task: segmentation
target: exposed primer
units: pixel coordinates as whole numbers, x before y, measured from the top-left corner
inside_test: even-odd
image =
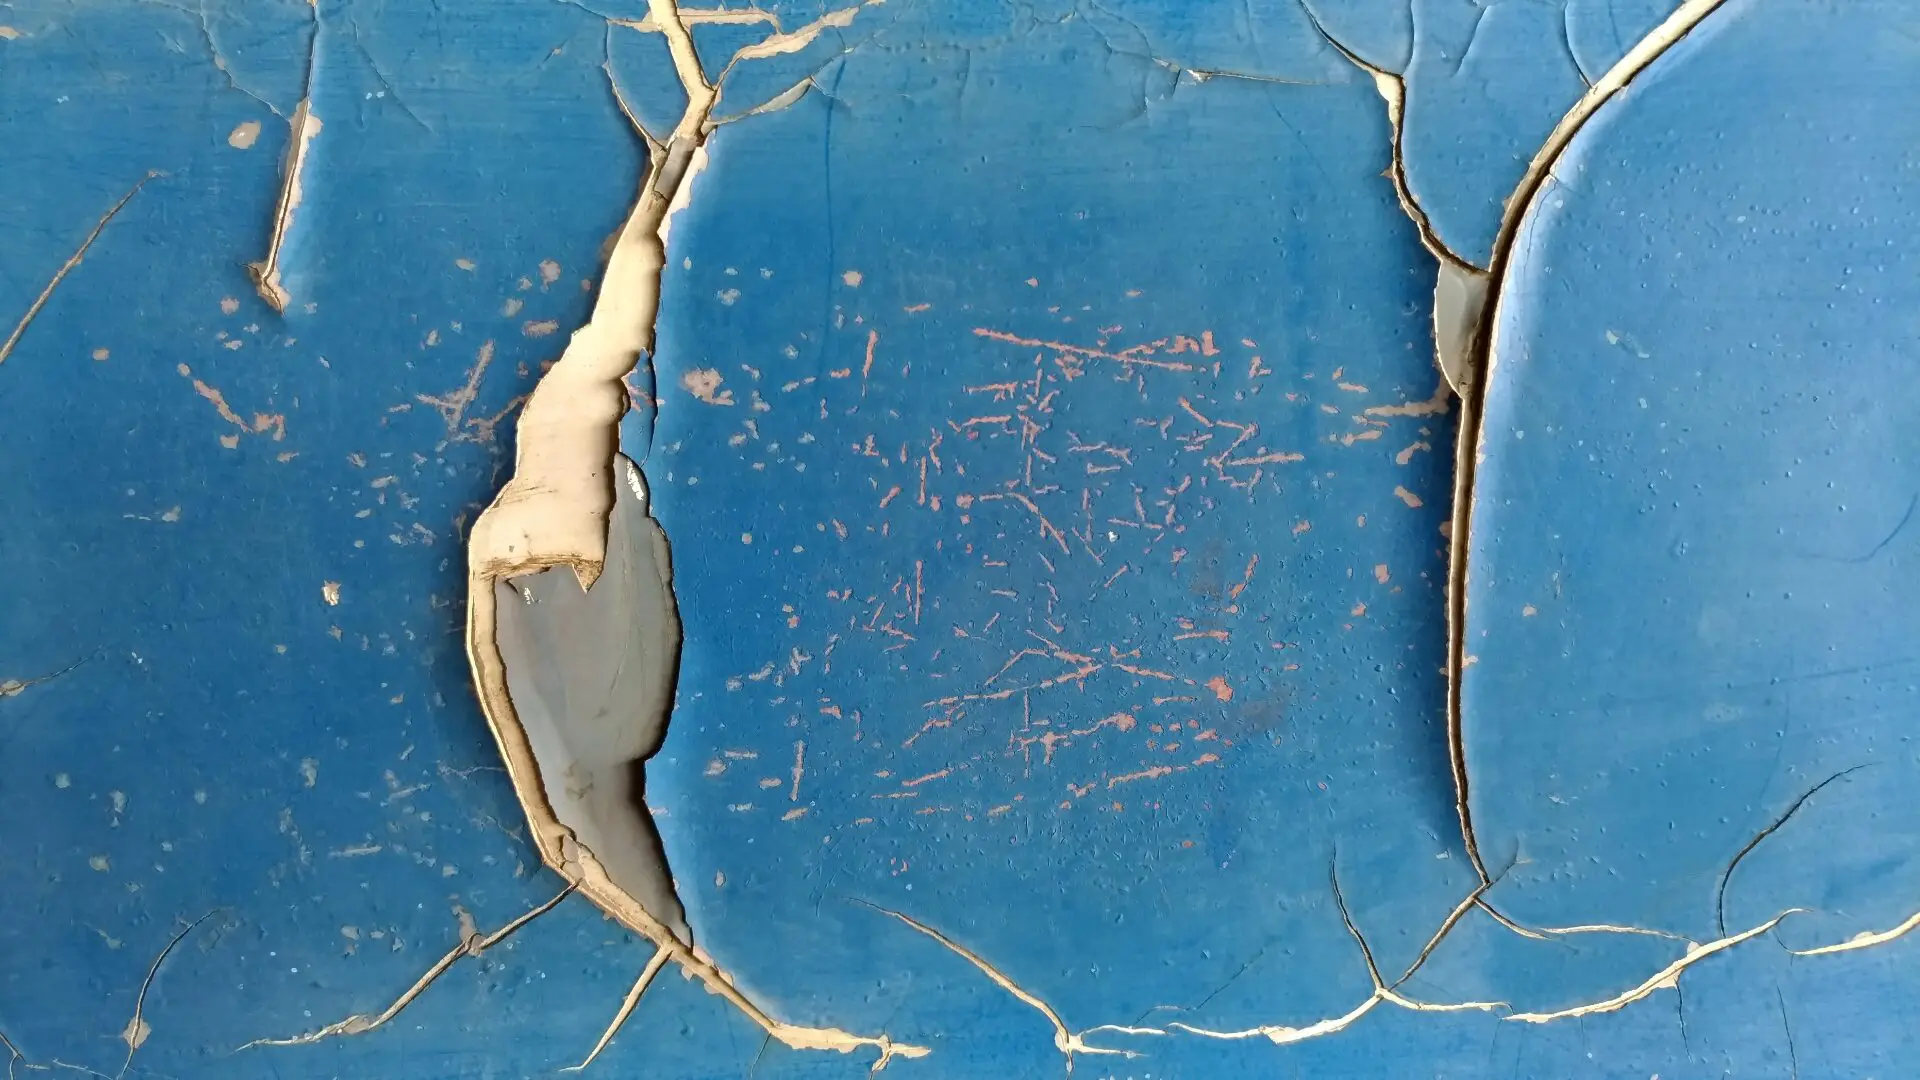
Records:
[[[1516,1022],[1543,1023],[1616,1011],[1649,996],[1657,990],[1675,988],[1682,972],[1699,962],[1771,930],[1790,914],[1790,910],[1744,932],[1705,943],[1691,945],[1682,956],[1631,989],[1601,1001],[1551,1012],[1528,1012],[1511,1014],[1503,1019]]]
[[[467,647],[480,701],[525,812],[542,861],[610,916],[655,944],[661,955],[737,1008],[772,1038],[796,1050],[877,1050],[876,1071],[896,1057],[921,1057],[928,1049],[829,1027],[799,1026],[775,1019],[735,987],[730,978],[613,881],[602,861],[560,820],[547,797],[527,730],[515,710],[498,641],[497,581],[559,567],[570,569],[584,590],[591,587],[604,570],[619,421],[628,406],[624,377],[654,345],[665,254],[673,216],[691,202],[694,181],[705,166],[719,87],[706,79],[689,28],[691,22],[672,0],[648,0],[647,28],[663,33],[688,104],[664,142],[648,136],[649,167],[638,197],[611,249],[592,313],[530,396],[518,420],[515,474],[473,526],[469,547]],[[629,995],[636,1003],[649,975]]]
[[[1462,722],[1462,684],[1467,658],[1467,568],[1471,545],[1472,502],[1482,439],[1483,403],[1498,345],[1499,302],[1521,224],[1559,158],[1592,116],[1639,74],[1723,4],[1724,0],[1686,0],[1594,83],[1555,126],[1506,201],[1488,265],[1487,294],[1477,328],[1472,332],[1456,444],[1455,488],[1451,523],[1447,598],[1449,627],[1447,721],[1449,753],[1464,847],[1473,868],[1484,883],[1492,880],[1480,853],[1472,824]]]
[[[1432,320],[1437,362],[1443,376],[1455,394],[1464,394],[1471,383],[1472,350],[1473,340],[1481,324],[1488,294],[1488,275],[1479,269],[1441,259],[1439,264],[1434,293]]]
[[[261,261],[249,264],[249,270],[259,294],[275,311],[284,313],[292,298],[282,282],[280,262],[285,241],[303,199],[303,177],[311,144],[323,127],[322,121],[312,110],[311,98],[307,97],[297,105],[289,121],[290,132],[288,149],[282,170],[281,187],[274,214],[267,253]]]
[[[4,342],[0,342],[0,364],[4,362],[66,276],[82,262],[87,252],[109,224],[142,189],[150,180],[166,175],[158,170],[150,170],[102,215],[74,252],[55,272],[17,323]]]

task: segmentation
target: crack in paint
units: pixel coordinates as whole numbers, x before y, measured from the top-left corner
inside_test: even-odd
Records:
[[[1385,104],[1390,131],[1390,161],[1387,173],[1404,214],[1414,223],[1422,245],[1438,264],[1432,312],[1436,364],[1455,393],[1463,393],[1470,380],[1471,348],[1474,332],[1486,305],[1488,272],[1452,250],[1443,240],[1410,187],[1405,166],[1404,135],[1406,100],[1405,76],[1378,67],[1359,56],[1325,28],[1308,0],[1300,0],[1302,9],[1316,32],[1351,64],[1368,74]]]
[[[1872,947],[1887,943],[1899,938],[1920,926],[1920,912],[1916,912],[1895,926],[1884,931],[1863,932],[1844,942],[1803,950],[1788,950],[1795,955],[1804,956],[1830,955]]]
[[[583,1072],[609,1044],[637,1006],[640,999],[653,980],[671,957],[665,949],[656,949],[625,997],[612,1020],[588,1055],[577,1065],[564,1068],[563,1072]]]
[[[486,708],[548,863],[605,910],[655,941],[658,949],[583,1067],[604,1049],[661,967],[674,961],[747,1014],[773,1038],[800,1048],[879,1048],[878,1070],[894,1056],[918,1057],[927,1049],[772,1021],[735,989],[727,977],[609,886],[591,853],[572,840],[538,794],[537,767],[515,723],[492,637],[492,581],[517,573],[565,566],[587,587],[601,572],[609,500],[596,494],[613,446],[612,425],[625,405],[598,402],[596,393],[652,348],[668,228],[674,213],[688,204],[693,179],[705,164],[705,140],[723,123],[789,106],[817,87],[814,73],[739,116],[713,120],[725,76],[739,62],[798,52],[829,29],[850,25],[857,7],[834,12],[790,33],[764,12],[682,12],[669,0],[650,0],[647,20],[606,23],[666,35],[689,104],[669,139],[659,141],[640,125],[605,64],[618,107],[650,147],[649,178],[609,260],[600,303],[523,413],[517,474],[473,531],[469,649]],[[1334,879],[1331,886],[1344,925],[1361,950],[1373,991],[1348,1012],[1298,1027],[1277,1024],[1220,1032],[1177,1023],[1164,1028],[1103,1024],[1075,1033],[1056,1010],[974,952],[912,916],[859,900],[941,944],[1047,1020],[1070,1067],[1075,1054],[1134,1056],[1134,1051],[1089,1044],[1095,1032],[1163,1037],[1170,1029],[1223,1040],[1260,1036],[1282,1045],[1342,1031],[1383,1002],[1416,1011],[1500,1010],[1501,1002],[1427,1003],[1398,992],[1468,912],[1478,907],[1508,929],[1533,940],[1587,933],[1628,934],[1687,940],[1660,930],[1605,924],[1529,929],[1500,914],[1485,898],[1492,884],[1473,835],[1460,727],[1460,676],[1464,667],[1465,559],[1481,401],[1496,348],[1490,334],[1499,290],[1523,216],[1571,139],[1601,106],[1722,2],[1689,0],[1591,87],[1559,123],[1509,198],[1488,269],[1461,259],[1442,242],[1407,184],[1401,142],[1405,101],[1405,80],[1361,60],[1311,19],[1331,45],[1373,78],[1392,124],[1392,180],[1403,209],[1440,267],[1435,303],[1436,360],[1463,403],[1450,560],[1448,735],[1463,842],[1481,883],[1452,910],[1399,980],[1387,984]],[[1770,931],[1797,908],[1749,930],[1705,943],[1687,942],[1687,952],[1621,995],[1556,1011],[1510,1013],[1504,1019],[1536,1023],[1615,1011],[1677,983],[1687,967]],[[701,74],[688,27],[697,22],[772,22],[776,36],[737,52],[712,84]],[[1801,953],[1813,955],[1863,948],[1895,939],[1920,925],[1920,913],[1895,928]],[[1447,383],[1427,402],[1368,411],[1413,416],[1447,412]],[[1237,74],[1194,70],[1196,80]]]
[[[117,1037],[128,1048],[118,1072],[112,1075],[54,1058],[43,1064],[34,1063],[4,1031],[0,1031],[0,1046],[8,1053],[7,1080],[15,1080],[17,1068],[40,1072],[62,1069],[78,1072],[105,1080],[124,1080],[130,1069],[134,1055],[149,1039],[154,1029],[145,1016],[145,1005],[148,994],[164,963],[179,944],[196,929],[222,910],[216,907],[184,926],[171,937],[151,962],[137,991],[132,1016]]]
[[[741,1011],[770,1037],[794,1049],[877,1050],[876,1072],[896,1057],[924,1057],[928,1048],[826,1027],[800,1026],[776,1020],[744,995],[724,972],[689,946],[612,880],[605,867],[556,815],[545,794],[531,741],[513,706],[497,634],[496,581],[562,566],[572,571],[582,589],[590,588],[604,570],[619,420],[629,405],[624,376],[653,349],[671,221],[691,200],[694,180],[704,168],[721,87],[704,76],[687,19],[674,0],[648,0],[648,29],[664,34],[687,105],[664,142],[645,132],[619,90],[609,61],[604,65],[617,106],[648,144],[649,164],[642,188],[607,260],[599,295],[586,324],[575,331],[561,357],[538,384],[519,415],[515,473],[470,533],[468,652],[482,706],[529,821],[543,861],[610,916],[655,943],[658,953]],[[797,49],[825,30],[851,21],[852,15],[833,14],[809,28],[775,36],[767,56]],[[600,1052],[653,977],[645,971],[594,1053]]]
[[[1301,7],[1316,33],[1350,63],[1370,76],[1377,91],[1385,103],[1390,130],[1390,163],[1388,173],[1403,212],[1415,225],[1424,248],[1444,266],[1448,265],[1481,273],[1486,271],[1453,251],[1439,236],[1428,215],[1412,192],[1407,179],[1403,151],[1406,93],[1404,76],[1381,68],[1362,58],[1329,32],[1308,0],[1301,0]]]
[[[1370,946],[1352,918],[1334,868],[1330,867],[1330,883],[1333,898],[1345,929],[1359,947],[1372,989],[1367,998],[1345,1013],[1300,1027],[1273,1024],[1232,1031],[1214,1030],[1172,1021],[1164,1028],[1111,1024],[1097,1025],[1075,1034],[1051,1005],[1018,984],[981,956],[939,931],[903,913],[863,900],[854,901],[897,919],[966,960],[1005,991],[1043,1015],[1054,1028],[1054,1047],[1065,1056],[1071,1073],[1074,1054],[1138,1056],[1139,1051],[1090,1046],[1084,1038],[1098,1031],[1141,1036],[1163,1036],[1175,1031],[1206,1038],[1234,1040],[1261,1036],[1280,1046],[1340,1032],[1383,1002],[1417,1012],[1492,1011],[1506,1006],[1500,1002],[1429,1003],[1405,997],[1398,989],[1422,967],[1443,939],[1473,906],[1487,886],[1480,886],[1453,908],[1402,975],[1391,984],[1383,980]]]
[[[1058,1012],[1045,1001],[1022,987],[978,954],[928,925],[903,913],[855,897],[855,902],[893,918],[935,941],[977,968],[996,985],[1044,1016],[1052,1027],[1054,1045],[1067,1059],[1069,1072],[1075,1054],[1123,1056],[1129,1058],[1137,1056],[1136,1051],[1094,1046],[1085,1043],[1085,1036],[1095,1031],[1108,1031],[1135,1034],[1165,1035],[1162,1029],[1112,1025],[1101,1025],[1076,1034],[1072,1032]]]
[[[88,251],[108,225],[143,188],[150,180],[167,175],[159,170],[150,170],[102,215],[74,252],[55,272],[0,346],[0,364],[3,364],[58,287],[70,272],[80,265]]]
[[[1787,823],[1813,795],[1832,783],[1867,766],[1863,764],[1838,771],[1817,783],[1799,796],[1771,823],[1756,834],[1730,861],[1720,878],[1716,892],[1716,906],[1717,928],[1723,936],[1726,932],[1726,921],[1725,917],[1726,895],[1732,877],[1739,863],[1761,843]]]
[[[1555,1011],[1517,1013],[1506,1016],[1505,1020],[1538,1024],[1616,1011],[1642,999],[1663,988],[1677,988],[1680,975],[1688,968],[1709,957],[1772,930],[1790,914],[1804,909],[1790,909],[1747,931],[1706,943],[1690,945],[1683,956],[1669,964],[1636,986],[1613,997],[1596,1002]]]
[[[1054,1045],[1067,1059],[1070,1073],[1074,1054],[1138,1056],[1139,1051],[1091,1046],[1084,1038],[1096,1032],[1159,1037],[1175,1032],[1228,1041],[1262,1037],[1276,1045],[1289,1045],[1342,1032],[1383,1003],[1418,1012],[1500,1011],[1511,1008],[1508,1002],[1487,1001],[1432,1003],[1409,998],[1399,991],[1426,963],[1463,917],[1477,907],[1527,939],[1546,940],[1549,935],[1592,933],[1640,934],[1687,942],[1684,953],[1627,990],[1607,998],[1555,1010],[1507,1012],[1502,1021],[1541,1024],[1619,1011],[1663,989],[1679,989],[1681,974],[1698,963],[1772,931],[1791,915],[1809,910],[1793,907],[1750,929],[1702,943],[1664,932],[1634,927],[1596,925],[1530,930],[1510,922],[1483,901],[1492,882],[1482,883],[1456,904],[1401,975],[1390,984],[1384,980],[1370,946],[1351,915],[1334,868],[1330,868],[1330,892],[1345,929],[1358,947],[1373,990],[1348,1011],[1303,1025],[1267,1024],[1232,1030],[1211,1029],[1174,1021],[1161,1028],[1103,1023],[1075,1034],[1051,1005],[1013,980],[980,955],[927,924],[895,910],[855,898],[855,902],[896,919],[963,958],[1015,998],[1042,1014],[1054,1028]],[[1920,911],[1886,931],[1864,932],[1845,942],[1804,950],[1788,950],[1795,956],[1827,955],[1878,946],[1920,928]]]
[[[1465,914],[1473,908],[1488,886],[1478,886],[1450,911],[1402,975],[1391,984],[1384,982],[1371,949],[1351,915],[1338,881],[1337,868],[1330,867],[1330,887],[1343,926],[1359,947],[1372,989],[1368,996],[1344,1014],[1323,1019],[1301,1027],[1273,1024],[1232,1031],[1218,1031],[1177,1023],[1168,1026],[1203,1037],[1234,1040],[1260,1036],[1277,1045],[1286,1045],[1341,1032],[1383,1002],[1417,1012],[1493,1011],[1507,1006],[1502,1002],[1464,1002],[1439,1004],[1414,1000],[1399,993],[1398,988],[1414,976]]]
[[[461,958],[471,956],[476,957],[559,904],[576,889],[575,885],[569,884],[554,897],[516,918],[492,934],[482,936],[464,911],[460,912],[463,933],[459,942],[445,954],[385,1009],[377,1014],[353,1014],[314,1031],[291,1037],[255,1039],[238,1048],[244,1050],[257,1046],[287,1046],[312,1044],[329,1038],[362,1034],[379,1028],[393,1019]]]
[[[94,654],[82,658],[64,667],[40,676],[26,679],[12,678],[0,681],[0,699],[17,696],[28,689],[51,681],[72,672],[90,660],[95,659],[98,654]]]
[[[1460,395],[1462,408],[1456,443],[1455,493],[1451,523],[1447,596],[1449,637],[1448,646],[1447,736],[1463,843],[1472,866],[1483,882],[1491,882],[1473,830],[1464,745],[1462,687],[1467,658],[1467,570],[1476,474],[1481,448],[1484,398],[1498,351],[1496,335],[1501,294],[1522,222],[1558,160],[1590,118],[1639,74],[1723,4],[1724,0],[1687,0],[1629,50],[1563,116],[1530,162],[1519,184],[1507,198],[1487,269],[1487,297],[1471,332],[1466,371],[1469,381]]]
[[[282,281],[281,258],[286,240],[304,196],[304,174],[311,144],[324,125],[312,108],[323,24],[315,3],[302,98],[288,118],[289,142],[282,168],[281,185],[274,211],[266,254],[261,261],[248,264],[249,272],[262,299],[277,312],[284,313],[292,298]]]
[[[23,1064],[28,1069],[37,1070],[45,1068],[33,1064],[18,1047],[4,1032],[0,1030],[0,1047],[4,1047],[9,1052],[8,1071],[8,1080],[16,1080],[16,1067]]]
[[[172,937],[153,960],[137,992],[133,1015],[119,1037],[127,1045],[127,1052],[115,1080],[125,1078],[135,1054],[151,1035],[152,1028],[143,1015],[146,997],[164,962],[174,949],[193,931],[219,910],[214,908],[185,926]]]

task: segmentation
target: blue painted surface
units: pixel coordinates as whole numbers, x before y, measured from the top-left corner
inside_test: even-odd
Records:
[[[1902,177],[1912,169],[1912,120],[1897,105],[1912,47],[1909,11],[1871,4],[1838,21],[1810,8],[1745,4],[1726,9],[1581,134],[1526,224],[1498,329],[1471,563],[1467,745],[1480,847],[1490,863],[1520,862],[1493,895],[1515,916],[1544,926],[1605,920],[1711,939],[1799,907],[1777,934],[1782,945],[1803,949],[1896,925],[1913,912],[1915,819],[1904,795],[1915,781],[1907,722],[1916,692],[1908,646],[1916,631],[1908,524],[1920,482],[1906,430],[1915,274],[1900,238],[1914,228],[1916,208]],[[1864,1075],[1912,1056],[1903,1036],[1829,1045],[1832,1075]],[[1800,1009],[1829,1010],[1839,980],[1810,958],[1776,975]],[[1806,801],[1727,875],[1729,863],[1805,795]],[[1912,988],[1881,985],[1881,1009],[1908,998]],[[1892,956],[1850,961],[1879,969]]]
[[[778,1014],[930,1044],[934,1054],[889,1068],[923,1077],[1058,1075],[1047,1022],[949,951],[855,900],[895,909],[953,936],[1060,1011],[1069,1025],[1303,1025],[1351,1009],[1369,990],[1328,874],[1391,979],[1470,887],[1445,763],[1443,590],[1453,414],[1368,414],[1430,397],[1430,263],[1392,197],[1381,102],[1291,7],[1136,3],[1013,11],[891,5],[731,83],[724,114],[815,78],[797,105],[724,128],[674,230],[652,397],[622,429],[671,540],[687,640],[678,708],[649,790],[698,941]],[[647,951],[577,900],[446,974],[383,1031],[306,1047],[235,1049],[385,1006],[458,939],[461,910],[487,930],[552,896],[471,695],[462,647],[463,529],[511,469],[511,408],[584,317],[602,243],[631,201],[643,150],[612,101],[602,61],[656,135],[681,107],[657,41],[567,4],[450,8],[323,3],[240,8],[23,4],[0,11],[0,194],[16,210],[0,265],[0,312],[23,311],[109,206],[153,169],[0,365],[8,604],[0,605],[0,678],[55,676],[0,700],[0,1028],[28,1057],[114,1073],[147,967],[179,927],[212,911],[154,978],[129,1076],[531,1076],[580,1059]],[[1531,922],[1606,920],[1714,937],[1714,883],[1727,858],[1808,785],[1869,755],[1743,861],[1727,897],[1730,929],[1804,904],[1777,940],[1803,948],[1904,918],[1912,826],[1900,815],[1903,601],[1899,416],[1909,168],[1896,7],[1847,15],[1749,6],[1673,57],[1589,133],[1547,208],[1506,313],[1484,506],[1512,516],[1485,533],[1474,610],[1497,613],[1468,682],[1483,851],[1526,856],[1495,896]],[[1905,1001],[1904,943],[1814,961],[1759,940],[1626,1011],[1537,1026],[1485,1014],[1376,1009],[1347,1032],[1286,1047],[1177,1035],[1088,1037],[1146,1057],[1078,1059],[1094,1076],[1413,1075],[1889,1075],[1913,1050],[1883,1003]],[[1543,131],[1581,89],[1563,52],[1509,64],[1561,14],[1546,4],[1490,8],[1471,53],[1502,108],[1473,110],[1424,82],[1460,58],[1464,5],[1326,8],[1327,29],[1409,80],[1409,175],[1447,240],[1470,252]],[[1673,958],[1674,942],[1612,936],[1533,944],[1471,914],[1403,993],[1559,1008],[1617,993]],[[597,1069],[662,1076],[856,1076],[867,1060],[775,1049],[715,998],[663,978]],[[290,114],[309,81],[320,132],[285,259],[295,303],[280,317],[256,299],[243,265],[264,253]],[[1592,73],[1662,13],[1619,2],[1564,11],[1573,52]],[[1633,783],[1540,784],[1684,732],[1667,757],[1635,755]],[[1659,605],[1719,603],[1754,589],[1715,642]],[[1597,482],[1578,442],[1619,448],[1613,486]],[[1667,468],[1678,507],[1628,489]],[[1559,607],[1531,598],[1565,555]],[[789,28],[826,8],[775,6]]]

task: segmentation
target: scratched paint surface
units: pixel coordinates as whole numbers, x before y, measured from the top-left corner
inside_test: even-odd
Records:
[[[657,516],[670,535],[706,538],[676,550],[676,586],[689,628],[675,722],[649,788],[697,934],[739,977],[824,1015],[935,1031],[983,1069],[1005,1049],[962,1036],[961,1009],[989,1008],[1035,1033],[1021,1053],[1049,1054],[1045,1024],[926,941],[853,900],[902,912],[962,940],[1081,1027],[1166,1021],[1239,1029],[1291,1014],[1340,1013],[1367,992],[1365,973],[1329,899],[1334,838],[1353,867],[1391,868],[1396,887],[1353,899],[1401,966],[1466,888],[1465,868],[1449,858],[1450,798],[1438,773],[1438,588],[1449,432],[1439,412],[1409,228],[1382,184],[1384,122],[1374,96],[1304,38],[1298,68],[1333,85],[1282,91],[1240,79],[1166,88],[1137,122],[1129,87],[1149,66],[1126,63],[1062,102],[1036,99],[1030,83],[1102,41],[1076,22],[1031,33],[974,61],[964,113],[1027,130],[997,149],[988,123],[953,125],[960,85],[881,112],[903,76],[885,53],[836,67],[825,95],[719,136],[675,237],[655,381],[661,405],[646,466]],[[1371,132],[1344,145],[1300,146],[1287,126]],[[1288,979],[1282,948],[1326,971],[1309,985]],[[932,978],[943,992],[872,996],[867,988]]]
[[[1897,424],[1909,217],[1898,36],[1866,14],[1734,11],[1589,134],[1523,265],[1502,332],[1473,605],[1491,614],[1470,680],[1480,839],[1510,914],[1534,923],[1610,922],[1713,940],[1725,862],[1812,783],[1858,763],[1742,861],[1725,900],[1728,933],[1798,905],[1815,909],[1624,1010],[1535,1025],[1507,1018],[1613,996],[1683,955],[1681,943],[1631,934],[1531,942],[1472,912],[1398,991],[1413,1003],[1509,1002],[1507,1009],[1436,1012],[1382,1005],[1323,1037],[1206,1035],[1346,1017],[1373,989],[1341,904],[1391,982],[1474,885],[1454,815],[1443,724],[1446,548],[1455,416],[1431,366],[1431,262],[1394,198],[1382,101],[1295,5],[1135,3],[869,8],[805,49],[732,67],[710,162],[673,227],[655,369],[638,373],[622,447],[645,465],[687,628],[677,708],[648,790],[698,942],[788,1018],[878,1030],[934,1048],[903,1075],[1057,1075],[1064,1066],[1043,1013],[888,910],[949,936],[1111,1056],[1074,1062],[1097,1076],[1332,1075],[1868,1075],[1912,1055],[1897,1016],[1903,944],[1808,959],[1784,954],[1894,925],[1910,911],[1912,824],[1902,817],[1903,520],[1914,489]],[[574,899],[442,977],[383,1030],[308,1046],[238,1048],[384,1008],[468,930],[495,928],[550,897],[469,688],[460,642],[463,528],[510,472],[514,410],[587,310],[603,241],[627,209],[643,156],[601,69],[607,59],[637,121],[663,131],[682,106],[659,36],[562,3],[462,9],[320,2],[203,7],[18,4],[0,9],[0,192],[13,211],[0,261],[0,330],[10,330],[106,213],[138,185],[0,361],[5,562],[0,704],[0,1028],[29,1066],[157,1076],[526,1076],[578,1061],[645,959],[646,949]],[[1316,4],[1320,24],[1368,62],[1407,76],[1407,178],[1454,250],[1484,262],[1505,194],[1553,121],[1667,9],[1635,3],[1472,4]],[[781,1050],[689,983],[661,979],[597,1068],[665,1076],[857,1076],[868,1060]],[[266,255],[294,116],[318,116],[280,256],[286,313],[258,297],[244,265]],[[1615,474],[1675,485],[1679,507],[1593,479],[1588,446],[1629,447]],[[700,25],[709,75],[766,26]],[[1598,757],[1608,774],[1560,789],[1513,775],[1584,775]],[[1714,91],[1788,69],[1765,97]],[[833,5],[770,5],[793,28]]]

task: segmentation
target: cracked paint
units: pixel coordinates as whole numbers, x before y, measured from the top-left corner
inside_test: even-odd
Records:
[[[1919,832],[1900,810],[1909,483],[1888,359],[1903,355],[1897,109],[1836,104],[1903,100],[1900,11],[1649,0],[768,5],[723,9],[605,0],[470,11],[322,2],[9,9],[0,38],[0,135],[25,163],[0,180],[31,226],[2,262],[0,301],[18,317],[0,367],[20,431],[1,461],[18,527],[0,537],[21,600],[0,617],[0,817],[33,843],[1,861],[0,1028],[11,1070],[381,1076],[423,1052],[457,1073],[646,1065],[650,1073],[1011,1075],[1066,1066],[1116,1075],[1557,1075],[1888,1074],[1913,1048],[1879,1017],[1903,1012]],[[153,958],[121,943],[168,938],[209,907],[225,913]]]

